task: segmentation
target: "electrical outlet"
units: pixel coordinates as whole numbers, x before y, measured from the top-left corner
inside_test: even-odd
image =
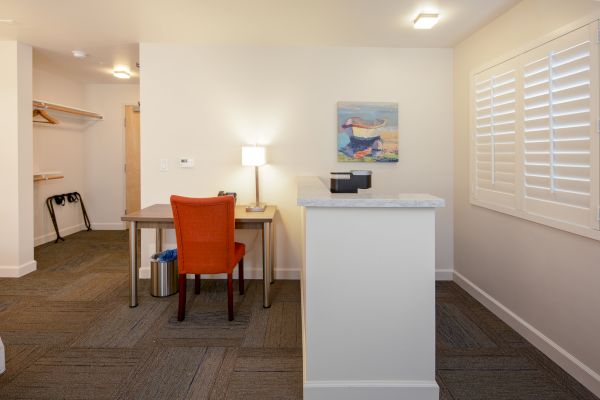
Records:
[[[194,159],[192,158],[180,158],[179,161],[179,167],[182,168],[193,168],[194,166]]]

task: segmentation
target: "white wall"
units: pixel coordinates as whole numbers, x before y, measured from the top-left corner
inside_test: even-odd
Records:
[[[589,0],[525,0],[456,47],[454,57],[454,124],[455,238],[455,264],[456,280],[571,373],[600,395],[600,346],[598,340],[600,329],[600,242],[475,206],[469,205],[469,73],[481,66],[532,42],[561,27],[598,10],[599,3]]]
[[[2,194],[0,198],[0,277],[17,277],[37,269],[33,257],[33,182],[32,161],[33,157],[32,144],[31,102],[32,82],[32,50],[30,46],[15,42],[0,42],[0,107],[2,114],[0,121],[1,144],[0,149],[0,177],[2,181]]]
[[[84,130],[91,122],[61,113],[52,114],[60,121],[58,125],[34,123],[34,140],[33,144],[34,152],[33,172],[61,171],[65,179],[57,180],[41,181],[34,184],[34,201],[35,241],[36,245],[55,240],[56,235],[45,201],[48,196],[78,191],[86,201],[85,178]],[[33,97],[38,100],[42,100],[84,109],[84,91],[83,85],[62,76],[34,68],[33,79]],[[80,205],[67,202],[64,207],[54,204],[54,208],[61,235],[65,236],[80,231],[84,225]]]
[[[84,87],[86,108],[103,115],[105,119],[85,129],[85,187],[86,194],[85,205],[91,220],[93,229],[99,230],[114,229],[122,229],[123,225],[120,219],[124,212],[125,207],[124,150],[124,105],[137,105],[139,98],[139,84],[89,84]]]
[[[440,210],[437,219],[436,266],[440,269],[451,269],[453,259],[452,226],[452,115],[452,51],[448,49],[322,48],[248,47],[207,47],[198,45],[141,43],[141,59],[142,141],[142,206],[169,202],[169,195],[213,196],[220,190],[237,191],[241,205],[252,201],[254,193],[253,171],[240,165],[241,145],[257,142],[268,146],[268,165],[261,167],[261,199],[278,206],[280,213],[276,237],[277,277],[297,277],[300,264],[300,211],[296,204],[295,177],[303,175],[328,176],[330,171],[364,168],[374,169],[373,186],[378,189],[411,192],[428,192],[447,199],[447,208]],[[336,105],[337,101],[383,101],[399,103],[399,164],[372,164],[340,163],[336,162]],[[258,261],[254,233],[238,232],[238,238],[250,245],[249,266],[251,270]],[[177,157],[194,157],[196,169],[179,169],[176,164]],[[152,235],[144,235],[144,256],[151,251]],[[170,171],[159,172],[160,158],[169,158]]]

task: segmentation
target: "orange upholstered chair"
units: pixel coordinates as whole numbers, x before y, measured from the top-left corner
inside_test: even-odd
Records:
[[[234,241],[234,230],[235,226],[234,213],[235,208],[233,196],[223,196],[211,198],[190,198],[172,195],[170,199],[173,212],[178,252],[179,296],[178,320],[182,321],[185,317],[186,293],[186,274],[195,274],[195,291],[197,295],[200,291],[200,274],[226,273],[228,281],[228,313],[229,321],[233,320],[233,285],[232,274],[235,266],[239,264],[239,286],[240,294],[244,294],[243,268],[243,258],[245,254],[245,245]]]

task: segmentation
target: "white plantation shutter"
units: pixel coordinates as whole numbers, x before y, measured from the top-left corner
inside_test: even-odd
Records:
[[[599,207],[599,162],[598,79],[600,72],[598,65],[598,23],[593,23],[569,33],[474,76],[473,81],[473,161],[472,198],[475,204],[506,209],[509,213],[552,225],[563,224],[589,229],[598,229]]]
[[[474,147],[475,167],[475,196],[481,200],[503,206],[514,207],[516,165],[516,69],[508,65],[503,65],[499,68],[494,68],[477,77],[474,83],[475,113],[475,143]]]

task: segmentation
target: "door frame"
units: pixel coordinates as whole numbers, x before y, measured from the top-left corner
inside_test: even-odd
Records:
[[[134,112],[141,112],[139,104],[125,104],[122,109],[122,118],[123,122],[122,129],[122,140],[123,146],[122,165],[121,169],[123,176],[123,215],[127,210],[127,173],[126,169],[127,159],[127,108],[131,106],[134,110]],[[141,202],[141,165],[140,167],[140,204]],[[128,225],[123,221],[123,229],[128,229]],[[139,132],[141,137],[141,120]],[[140,157],[141,155],[141,148],[140,150]]]

